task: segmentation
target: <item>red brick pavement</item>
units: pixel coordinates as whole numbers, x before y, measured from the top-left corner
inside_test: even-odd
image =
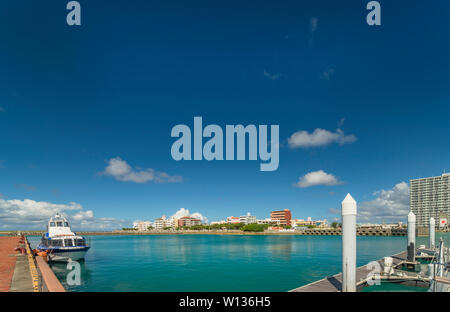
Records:
[[[18,246],[19,242],[19,237],[0,237],[0,292],[5,292],[9,291],[14,271],[16,261],[16,257],[11,257],[9,255],[18,253],[14,249]]]

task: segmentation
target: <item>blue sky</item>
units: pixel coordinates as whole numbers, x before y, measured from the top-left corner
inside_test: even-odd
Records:
[[[101,222],[107,228],[119,227],[137,219],[154,219],[164,214],[169,216],[181,208],[201,213],[211,221],[250,212],[258,217],[268,217],[271,210],[289,208],[295,218],[336,218],[340,202],[349,191],[358,202],[365,216],[360,221],[405,221],[408,201],[406,182],[412,178],[439,175],[449,166],[449,88],[450,22],[446,16],[450,3],[431,4],[420,1],[381,1],[382,26],[366,25],[366,1],[189,1],[82,1],[82,26],[66,25],[66,2],[55,1],[9,1],[3,4],[0,14],[0,229],[40,227],[49,214],[59,209],[75,217],[80,228],[94,227]],[[280,125],[280,164],[277,171],[259,172],[259,161],[174,161],[171,157],[171,128],[179,123],[193,126],[193,116],[202,116],[204,124]],[[118,158],[130,166],[131,173],[153,172],[147,168],[181,178],[171,182],[150,180],[139,183],[104,174],[109,161]],[[295,187],[301,177],[322,170],[327,185]],[[305,140],[324,139],[319,146],[290,146],[288,139],[298,131],[306,131]],[[315,129],[324,129],[325,138],[314,136]],[[352,142],[339,143],[343,136],[353,136]]]

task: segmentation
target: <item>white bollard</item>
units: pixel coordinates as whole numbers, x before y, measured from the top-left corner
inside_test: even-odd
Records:
[[[350,194],[348,194],[342,202],[342,277],[342,292],[356,292],[356,226],[357,204]]]
[[[444,276],[445,265],[444,264],[445,260],[444,259],[444,242],[441,236],[439,243],[439,276],[442,277]]]
[[[430,219],[429,228],[429,245],[430,249],[433,249],[435,246],[435,220],[432,216]]]
[[[415,214],[411,211],[408,215],[408,238],[407,255],[408,261],[413,262],[415,261],[415,247],[416,243],[415,239],[416,233],[416,218]]]

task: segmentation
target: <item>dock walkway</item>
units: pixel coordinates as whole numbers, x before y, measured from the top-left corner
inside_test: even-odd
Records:
[[[65,292],[64,288],[51,269],[44,258],[34,256],[30,248],[28,241],[25,237],[12,237],[0,236],[0,292]]]
[[[300,287],[292,290],[289,292],[341,292],[342,286],[342,272],[333,276],[325,278],[309,284]],[[367,265],[363,265],[365,266],[358,267],[356,271],[356,280],[358,284],[358,282],[366,279],[368,274],[372,271],[367,269]],[[395,266],[401,262],[406,260],[406,252],[404,252],[391,256],[393,259],[393,265]],[[383,269],[383,260],[377,260],[380,264],[382,271]]]
[[[17,251],[14,250],[18,245],[19,241],[19,237],[7,237],[1,236],[0,239],[0,292],[5,292],[9,291],[14,272],[15,267],[16,263],[16,257]]]

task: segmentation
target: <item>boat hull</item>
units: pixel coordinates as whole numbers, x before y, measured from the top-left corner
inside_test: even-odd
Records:
[[[84,247],[86,248],[72,249],[74,250],[60,249],[51,249],[47,251],[48,253],[48,259],[49,261],[58,262],[63,262],[78,261],[84,259],[86,254],[90,247]]]

